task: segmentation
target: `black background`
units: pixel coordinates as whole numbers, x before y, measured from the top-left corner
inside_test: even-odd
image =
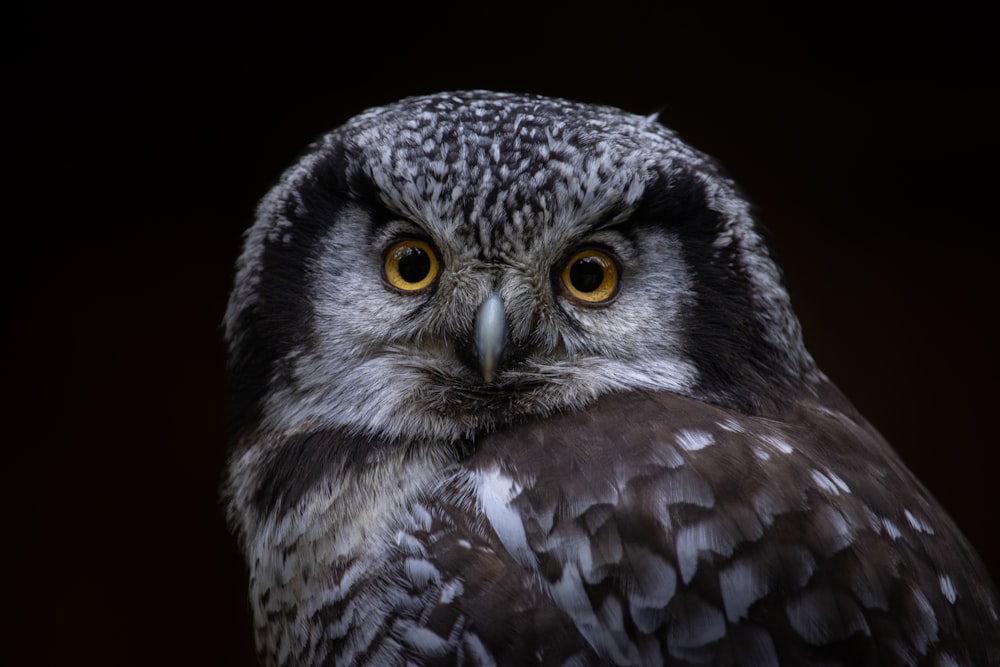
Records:
[[[227,407],[220,324],[242,231],[250,222],[256,201],[310,140],[365,108],[411,94],[477,87],[549,94],[655,113],[691,143],[717,157],[743,187],[770,229],[811,349],[821,366],[884,434],[956,519],[997,577],[1000,567],[997,527],[997,259],[997,42],[991,20],[965,6],[918,10],[913,3],[832,9],[701,3],[701,9],[623,3],[394,5],[371,1],[346,6],[271,12],[218,3],[189,10],[33,3],[10,9],[3,28],[5,137],[2,212],[6,432],[2,444],[7,587],[2,652],[11,664],[248,665],[252,652],[243,567],[222,520],[215,493],[225,453]]]

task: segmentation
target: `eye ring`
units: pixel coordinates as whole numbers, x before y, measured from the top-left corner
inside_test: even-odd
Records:
[[[402,293],[413,294],[422,293],[428,289],[440,274],[440,263],[434,250],[428,242],[418,239],[407,238],[395,241],[387,247],[383,254],[383,279],[388,286]]]
[[[618,261],[609,253],[597,248],[585,248],[573,254],[564,266],[560,274],[561,285],[565,294],[578,303],[589,306],[602,306],[610,303],[617,297],[620,281],[620,270]]]

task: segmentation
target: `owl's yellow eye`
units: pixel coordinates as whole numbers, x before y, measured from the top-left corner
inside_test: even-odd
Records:
[[[561,280],[567,294],[574,299],[588,305],[603,305],[609,302],[617,295],[619,283],[619,272],[617,262],[608,254],[598,249],[590,248],[578,252],[572,256],[565,266],[561,274]]]
[[[405,239],[396,242],[389,246],[384,255],[383,274],[385,281],[392,287],[403,292],[420,292],[429,287],[437,277],[440,271],[440,266],[435,253],[428,243],[415,239]]]

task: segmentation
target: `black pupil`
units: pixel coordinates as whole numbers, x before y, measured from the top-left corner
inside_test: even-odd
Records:
[[[600,287],[604,279],[604,268],[603,264],[599,259],[592,258],[582,258],[575,262],[570,269],[570,280],[574,288],[581,292],[587,293],[592,292]]]
[[[430,271],[431,267],[431,261],[427,252],[420,248],[411,246],[401,251],[398,256],[398,268],[400,276],[406,281],[410,283],[417,283],[426,278]]]

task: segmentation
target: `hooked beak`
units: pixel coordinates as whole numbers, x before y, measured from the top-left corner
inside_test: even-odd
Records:
[[[492,292],[488,298],[482,303],[477,312],[474,327],[474,344],[481,374],[485,382],[492,382],[495,376],[497,368],[508,342],[508,330],[503,302],[498,292]]]

